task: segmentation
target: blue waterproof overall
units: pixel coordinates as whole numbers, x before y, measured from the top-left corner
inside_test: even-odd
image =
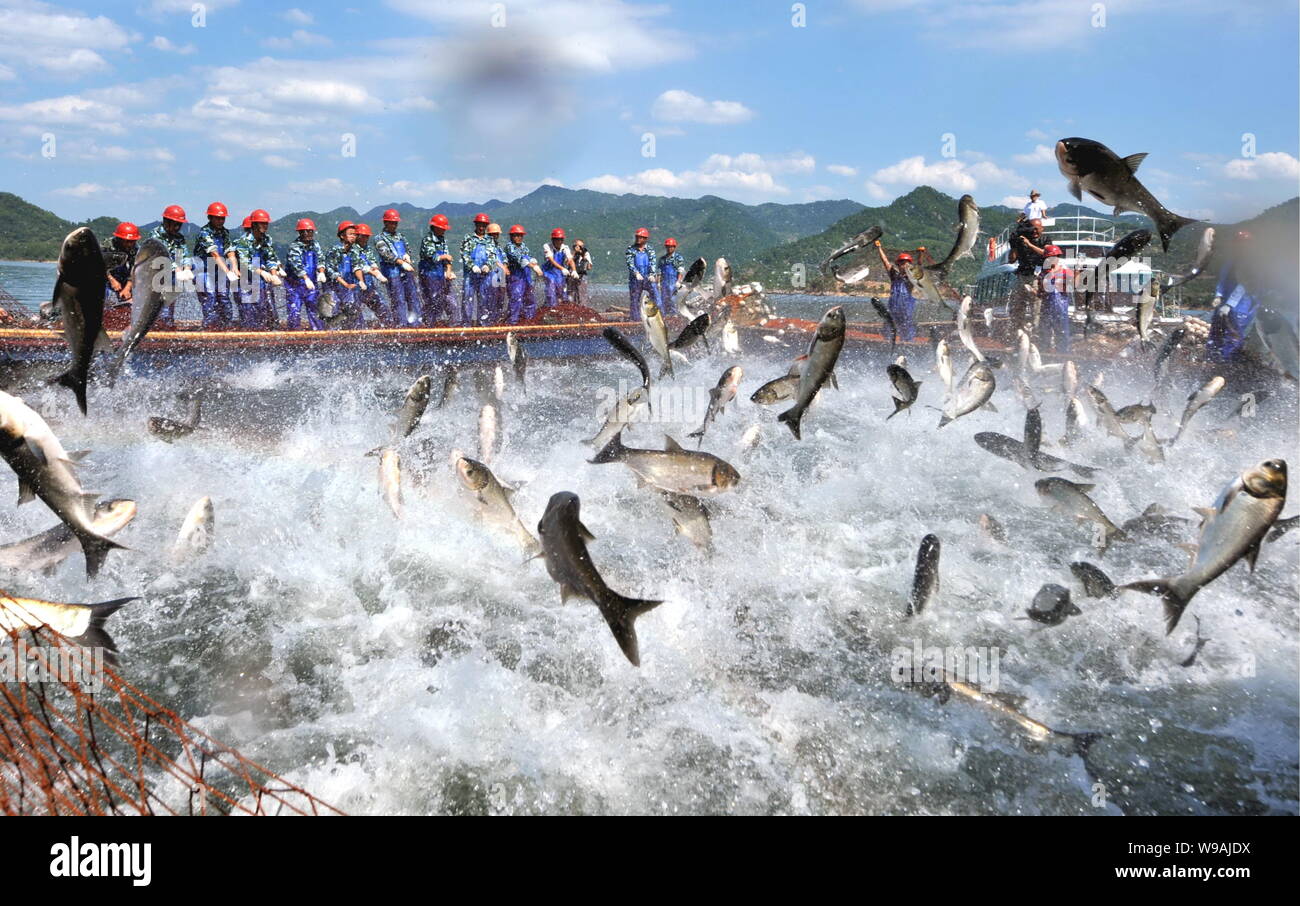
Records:
[[[485,293],[487,313],[483,319],[485,323],[498,323],[503,319],[506,299],[506,277],[499,264],[505,264],[504,250],[492,244],[488,249],[490,262],[493,266],[488,276],[487,287]]]
[[[1207,346],[1213,360],[1228,362],[1235,360],[1240,353],[1255,316],[1258,303],[1256,299],[1239,280],[1236,273],[1236,261],[1229,261],[1221,271],[1215,294],[1223,300],[1213,313]]]
[[[509,300],[509,310],[508,319],[510,324],[517,324],[521,317],[532,320],[536,314],[536,300],[532,285],[533,271],[526,265],[532,258],[521,258],[512,268],[506,280],[506,288]]]
[[[568,302],[565,283],[566,277],[559,267],[552,264],[550,258],[546,258],[542,264],[543,275],[545,280],[545,307],[554,309],[561,301]],[[567,248],[556,249],[552,243],[547,246],[548,254],[555,259],[556,265],[571,269],[572,265],[572,256]]]
[[[1040,344],[1056,352],[1069,352],[1071,343],[1071,328],[1069,316],[1069,295],[1067,290],[1074,276],[1068,269],[1059,268],[1042,275],[1042,283],[1045,293],[1042,303],[1040,315]]]
[[[317,310],[320,287],[316,284],[318,261],[315,248],[308,248],[302,254],[302,273],[290,273],[285,281],[286,297],[286,329],[297,331],[300,327],[300,315],[305,305],[309,329],[322,331],[325,326]],[[311,279],[316,288],[308,290],[304,279]]]
[[[915,338],[915,329],[914,312],[916,304],[911,292],[910,284],[903,272],[898,267],[891,267],[889,272],[891,288],[888,303],[888,309],[897,332],[896,339],[910,341]]]
[[[232,326],[232,297],[239,292],[237,284],[231,284],[217,262],[210,256],[193,256],[196,293],[201,306],[203,318],[202,322],[204,329]],[[224,261],[228,245],[215,235],[211,237],[218,256]]]
[[[264,268],[261,252],[253,245],[247,269],[251,275],[250,291],[240,291],[239,298],[239,320],[241,328],[266,330],[275,327],[274,295],[271,284],[261,279],[257,273],[258,269]]]
[[[642,320],[641,305],[641,295],[643,290],[648,291],[656,305],[662,309],[659,285],[653,282],[650,278],[653,252],[647,247],[634,250],[634,266],[636,273],[629,273],[629,288],[630,320],[637,321]]]
[[[678,288],[678,270],[667,255],[660,259],[661,280],[660,291],[660,296],[663,301],[664,315],[676,315],[677,311],[674,298]]]
[[[422,317],[420,294],[414,275],[397,264],[386,263],[381,261],[380,270],[387,280],[388,293],[393,316],[400,327],[418,327]],[[397,234],[389,234],[388,238],[399,258],[408,255],[407,247],[404,238]]]
[[[350,248],[340,256],[337,277],[352,283],[354,288],[350,289],[344,286],[335,278],[331,283],[331,290],[338,305],[338,314],[346,315],[341,322],[341,329],[363,329],[364,319],[359,301],[359,290],[363,284],[356,282],[355,270],[356,266],[353,261],[354,252]]]
[[[484,236],[481,240],[475,243],[470,253],[470,266],[463,269],[462,306],[460,324],[471,326],[486,323],[490,312],[490,302],[487,297],[489,293],[491,274],[473,273],[470,268],[480,268],[493,262],[495,258],[490,241]]]
[[[452,281],[446,277],[446,262],[435,260],[422,260],[419,265],[420,284],[423,291],[423,322],[425,326],[434,326],[440,321],[445,323],[453,320],[451,289]]]
[[[380,326],[385,327],[395,326],[389,310],[385,305],[379,282],[375,276],[367,271],[363,276],[363,281],[357,292],[359,301],[374,314]],[[358,251],[367,258],[364,266],[369,267],[375,259],[369,255],[368,247],[361,247]]]

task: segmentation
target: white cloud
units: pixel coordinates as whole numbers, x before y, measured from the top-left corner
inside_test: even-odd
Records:
[[[313,24],[314,20],[313,16],[309,13],[297,8],[291,8],[283,13],[282,16],[285,20],[293,24],[301,26],[305,26]]]
[[[698,168],[675,172],[667,168],[652,168],[628,175],[605,174],[582,181],[577,187],[619,194],[678,195],[718,194],[750,200],[789,195],[791,190],[776,179],[777,175],[791,173],[812,173],[815,169],[815,158],[803,152],[766,156],[746,151],[738,155],[715,154],[709,156]]]
[[[108,196],[119,197],[125,197],[155,194],[155,187],[150,185],[119,185],[110,187],[99,183],[83,182],[74,186],[64,187],[52,190],[52,194],[82,199],[97,198]]]
[[[1040,141],[1046,141],[1049,137],[1047,133],[1037,128],[1032,128],[1026,131],[1025,136],[1033,140]]]
[[[103,55],[125,52],[131,40],[129,32],[105,16],[92,17],[76,11],[65,11],[52,5],[34,0],[11,0],[0,12],[0,63],[16,64],[19,70],[33,69],[48,74],[63,77],[77,77],[108,69],[109,64]]]
[[[168,163],[174,162],[175,157],[172,152],[164,148],[150,148],[132,149],[117,145],[101,146],[91,143],[78,155],[84,160],[137,163],[146,162]]]
[[[736,171],[778,173],[809,173],[815,171],[815,158],[803,152],[794,152],[786,155],[766,156],[748,152],[733,156],[724,154],[714,154],[709,156],[701,167],[704,172]]]
[[[155,36],[150,43],[150,46],[160,51],[174,53],[181,55],[188,55],[193,54],[196,50],[195,46],[190,43],[182,45],[176,45],[164,36]]]
[[[435,204],[441,201],[486,201],[491,199],[512,200],[527,194],[542,185],[563,185],[553,177],[540,180],[519,180],[508,178],[460,178],[455,179],[443,179],[426,182],[400,180],[387,185],[388,189],[418,203]]]
[[[1285,152],[1264,152],[1253,158],[1239,158],[1228,161],[1224,166],[1224,175],[1232,179],[1253,181],[1263,179],[1287,180],[1294,182],[1300,179],[1300,160]]]
[[[1015,173],[998,167],[990,161],[981,160],[971,163],[955,158],[940,160],[927,164],[923,155],[904,159],[894,164],[876,171],[865,186],[878,199],[888,185],[913,187],[921,185],[928,185],[937,189],[966,193],[975,191],[982,181],[986,183],[1010,183],[1020,180]]]
[[[290,169],[298,166],[297,162],[276,154],[269,154],[262,157],[262,162],[267,165],[275,168],[284,169]]]
[[[680,89],[672,89],[661,93],[652,105],[652,114],[656,119],[672,122],[688,122],[718,125],[728,125],[742,123],[753,118],[754,113],[740,102],[719,100],[709,101]]]
[[[1028,153],[1014,155],[1013,158],[1017,163],[1031,165],[1054,164],[1056,161],[1054,152],[1052,148],[1044,144],[1037,144],[1032,152]]]
[[[100,122],[115,120],[122,112],[119,107],[76,95],[64,96],[33,101],[15,105],[0,105],[0,120],[16,121],[50,125],[93,125]]]
[[[276,36],[263,39],[262,45],[279,50],[292,50],[301,48],[329,46],[334,42],[326,36],[301,29],[295,29],[289,37]]]
[[[1029,196],[1025,195],[1008,195],[1001,198],[1000,204],[1018,210],[1023,209],[1024,205],[1029,202]]]
[[[832,164],[827,166],[827,171],[833,174],[844,177],[855,177],[858,173],[857,168],[845,165]]]
[[[294,194],[317,197],[326,196],[337,196],[346,193],[352,194],[352,189],[335,176],[312,181],[288,183],[287,188]],[[328,203],[323,197],[320,203]]]
[[[195,4],[192,0],[150,0],[149,5],[143,10],[146,14],[156,17],[173,14],[183,14],[187,21],[193,15],[192,8]],[[240,0],[204,0],[203,4],[207,14],[237,5]]]

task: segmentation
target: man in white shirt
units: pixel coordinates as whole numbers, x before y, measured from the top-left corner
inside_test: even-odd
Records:
[[[1040,193],[1035,190],[1031,190],[1029,202],[1023,207],[1024,220],[1029,221],[1045,218],[1047,207],[1040,199]]]

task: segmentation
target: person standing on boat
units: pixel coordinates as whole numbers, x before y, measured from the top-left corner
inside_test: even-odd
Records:
[[[231,235],[224,225],[229,212],[224,204],[215,201],[207,207],[208,223],[200,229],[192,247],[196,270],[196,290],[202,310],[204,329],[224,328],[232,325],[232,296],[239,293],[239,266]]]
[[[305,307],[309,330],[323,330],[325,326],[318,312],[317,306],[320,288],[325,284],[326,278],[323,253],[320,244],[315,238],[315,223],[307,218],[302,218],[296,224],[298,238],[289,245],[286,256],[286,329],[299,330],[301,312]]]
[[[473,218],[473,232],[465,236],[460,247],[463,283],[459,324],[466,326],[479,326],[489,303],[486,299],[491,272],[495,266],[495,250],[487,235],[487,228],[491,221],[487,214],[480,212]]]
[[[504,318],[506,305],[506,285],[509,272],[504,249],[500,245],[501,228],[499,224],[493,222],[488,225],[487,234],[491,242],[492,264],[486,295],[489,303],[486,323],[498,323]]]
[[[394,324],[390,312],[385,308],[379,284],[387,282],[380,269],[378,258],[368,246],[373,231],[366,223],[356,223],[355,227],[357,242],[353,249],[355,259],[361,266],[363,273],[363,282],[358,294],[359,301],[374,314],[380,326],[390,327]]]
[[[677,250],[677,241],[672,237],[668,237],[665,241],[665,254],[659,258],[659,267],[661,275],[661,283],[660,292],[663,302],[665,315],[677,315],[674,297],[678,287],[679,276],[685,271],[685,264],[683,256]]]
[[[356,236],[354,223],[345,220],[337,226],[338,243],[325,254],[325,271],[335,303],[335,316],[342,316],[344,329],[361,329],[364,325],[357,292],[364,282],[364,270],[362,262],[353,255]]]
[[[1251,249],[1251,233],[1243,230],[1238,232],[1221,269],[1212,305],[1213,311],[1207,345],[1212,360],[1232,363],[1238,358],[1243,348],[1258,307],[1257,295],[1242,281]]]
[[[590,286],[589,277],[594,265],[590,254],[583,239],[577,239],[573,246],[574,265],[570,279],[569,294],[571,301],[580,306],[589,307]]]
[[[129,222],[120,222],[108,243],[104,245],[102,251],[107,271],[108,281],[108,292],[105,300],[111,305],[128,304],[132,301],[132,276],[140,234],[137,226]]]
[[[388,293],[393,316],[400,327],[416,327],[421,321],[421,302],[413,265],[406,241],[397,228],[401,219],[397,209],[388,209],[382,214],[383,230],[375,239],[375,252],[379,257],[381,271],[387,282]]]
[[[179,284],[192,280],[193,276],[186,250],[186,245],[182,230],[187,217],[184,209],[178,205],[170,205],[164,210],[161,224],[152,231],[151,237],[164,245],[172,262],[167,281],[169,288],[164,291],[165,304],[161,308],[157,321],[162,327],[175,328],[174,311],[175,303],[180,294]]]
[[[450,227],[449,219],[444,214],[435,214],[430,218],[428,231],[421,242],[419,256],[419,275],[424,294],[423,322],[425,326],[435,326],[438,321],[447,322],[453,320],[452,301],[453,259],[447,245],[446,234]]]
[[[1008,304],[1008,315],[1012,333],[1023,328],[1031,337],[1037,334],[1039,319],[1039,298],[1037,290],[1037,275],[1043,263],[1045,250],[1051,243],[1051,239],[1043,233],[1042,220],[1035,218],[1014,233],[1011,239],[1008,261],[1017,264],[1011,295]]]
[[[656,306],[662,305],[659,293],[659,260],[648,246],[650,231],[643,227],[636,230],[634,237],[634,243],[626,249],[625,258],[629,273],[628,282],[630,309],[629,316],[631,320],[637,321],[641,320],[641,296],[643,292],[649,293]]]
[[[509,240],[504,250],[508,275],[506,279],[506,287],[509,300],[507,320],[511,324],[517,324],[521,317],[531,320],[536,314],[536,302],[532,278],[534,274],[542,276],[543,272],[523,240],[527,233],[521,225],[516,224],[509,227]]]
[[[1074,285],[1074,273],[1061,262],[1063,252],[1060,247],[1049,243],[1044,250],[1045,256],[1042,273],[1039,281],[1042,298],[1041,334],[1038,341],[1055,352],[1068,353],[1070,349],[1071,335],[1069,308]]]
[[[553,309],[561,302],[569,303],[565,283],[572,272],[573,254],[564,241],[567,236],[562,228],[555,228],[551,234],[551,241],[543,247],[543,262],[541,266],[545,281],[546,307]]]
[[[913,256],[906,252],[899,253],[892,265],[884,252],[881,242],[877,239],[874,243],[878,255],[890,278],[890,293],[888,301],[888,310],[893,323],[893,331],[890,337],[891,343],[899,340],[912,341],[915,337],[915,322],[914,313],[916,303],[912,293],[913,285],[908,270],[913,261]],[[890,325],[886,324],[884,329],[889,331]]]
[[[248,275],[250,282],[242,284],[238,298],[240,326],[246,329],[273,330],[277,325],[273,286],[280,285],[285,274],[268,232],[270,219],[268,211],[259,209],[252,212],[247,219],[250,226],[248,233],[233,244],[244,274]]]
[[[1023,220],[1027,221],[1040,220],[1046,216],[1047,206],[1041,200],[1040,193],[1036,190],[1031,190],[1029,200],[1024,206],[1022,210]]]

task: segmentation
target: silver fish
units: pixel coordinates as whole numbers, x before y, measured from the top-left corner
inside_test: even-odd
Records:
[[[197,500],[188,512],[172,549],[173,559],[180,560],[198,556],[207,550],[213,539],[215,530],[214,511],[212,501],[208,495]]]
[[[513,331],[508,331],[506,337],[506,341],[509,360],[512,364],[515,377],[517,382],[526,394],[526,380],[527,360],[522,343],[518,340]]]
[[[166,417],[155,416],[148,419],[147,428],[149,432],[167,443],[171,443],[192,433],[200,426],[201,414],[201,391],[194,394],[190,401],[190,410],[186,421],[180,421]]]
[[[499,452],[502,438],[500,411],[495,404],[488,402],[483,405],[480,411],[478,423],[479,458],[482,462],[490,464]]]
[[[1141,349],[1145,351],[1149,350],[1153,347],[1150,330],[1160,292],[1159,287],[1153,279],[1144,286],[1135,307],[1135,321]]]
[[[1088,391],[1097,414],[1099,423],[1110,435],[1118,437],[1126,441],[1130,440],[1130,435],[1124,429],[1108,399],[1100,388],[1094,385],[1090,385]]]
[[[643,325],[648,342],[662,360],[663,364],[659,376],[661,380],[666,373],[670,378],[674,376],[671,356],[668,344],[666,324],[662,314],[653,301],[647,296],[643,301],[642,309]]]
[[[706,505],[698,498],[690,495],[664,491],[659,491],[659,497],[671,515],[676,531],[704,552],[712,552],[712,530]]]
[[[964,296],[957,314],[957,331],[962,344],[968,349],[976,361],[983,362],[985,357],[975,344],[969,318],[972,304],[971,296]]]
[[[821,264],[821,269],[824,273],[828,266],[837,259],[862,249],[870,249],[883,234],[881,226],[873,226],[849,240],[829,255]]]
[[[739,383],[743,376],[743,369],[739,366],[732,366],[723,373],[715,387],[710,389],[710,401],[701,427],[687,436],[698,439],[701,447],[703,437],[708,427],[717,416],[724,411],[725,406],[735,398]]]
[[[1216,397],[1225,385],[1225,378],[1216,375],[1189,396],[1187,405],[1182,415],[1178,430],[1173,438],[1169,442],[1170,447],[1180,439],[1192,418],[1199,410]]]
[[[648,389],[650,385],[650,373],[648,364],[642,354],[626,337],[613,327],[608,327],[603,330],[602,335],[613,348],[637,367],[643,381],[642,386]]]
[[[540,544],[526,528],[516,514],[512,504],[513,490],[503,486],[487,465],[462,455],[456,460],[455,467],[463,486],[474,494],[481,507],[481,513],[485,519],[505,529],[515,537],[530,557],[537,555],[541,550]]]
[[[778,420],[786,424],[797,439],[801,439],[801,420],[805,411],[826,381],[832,378],[835,366],[845,341],[846,322],[842,306],[835,306],[826,312],[820,322],[807,352],[808,360],[800,376],[798,391],[794,406],[779,415]]]
[[[1117,586],[1098,566],[1086,561],[1077,561],[1070,564],[1070,569],[1075,578],[1079,581],[1083,588],[1086,596],[1096,598],[1104,598],[1113,597],[1117,592]]]
[[[66,524],[80,542],[85,557],[87,576],[94,578],[109,551],[123,546],[98,533],[94,528],[92,513],[96,495],[84,491],[73,470],[75,458],[80,458],[85,453],[69,454],[40,416],[19,399],[0,390],[0,456],[5,459],[18,477],[20,504],[38,497]]]
[[[625,656],[635,666],[639,666],[639,646],[634,624],[637,618],[662,603],[661,601],[628,598],[611,590],[595,567],[587,550],[586,542],[595,538],[580,520],[580,501],[577,495],[567,491],[556,493],[551,497],[538,528],[548,574],[559,584],[562,601],[572,595],[587,598],[596,604]]]
[[[132,284],[131,322],[121,339],[119,347],[109,368],[109,382],[111,386],[132,354],[154,324],[159,314],[169,299],[175,297],[172,284],[172,261],[166,247],[157,239],[147,238],[139,243],[131,278]]]
[[[1226,486],[1210,508],[1199,511],[1203,517],[1196,553],[1188,570],[1180,575],[1129,583],[1121,588],[1161,596],[1168,633],[1172,632],[1192,598],[1204,587],[1228,570],[1239,560],[1245,559],[1253,573],[1262,542],[1284,507],[1288,483],[1286,461],[1274,458],[1248,469]]]
[[[390,436],[390,444],[394,444],[411,434],[418,426],[426,410],[432,391],[432,376],[423,374],[414,381],[406,395],[402,406],[399,411]]]
[[[731,294],[732,290],[732,269],[725,258],[720,257],[715,260],[713,286],[713,297],[715,301]]]
[[[905,367],[895,364],[887,366],[887,372],[895,393],[892,398],[894,403],[894,411],[887,416],[886,421],[902,411],[910,408],[917,400],[921,383],[913,380]]]
[[[961,197],[958,206],[958,232],[953,246],[946,257],[940,262],[927,268],[936,274],[940,280],[946,282],[952,265],[963,257],[973,256],[973,247],[979,234],[980,222],[979,209],[971,195],[967,194]]]
[[[1082,404],[1077,397],[1071,396],[1067,402],[1065,422],[1066,426],[1065,434],[1061,441],[1063,446],[1069,447],[1082,438],[1081,428],[1088,426],[1088,417]]]
[[[624,447],[620,435],[616,435],[590,462],[594,464],[621,462],[631,469],[640,482],[662,490],[685,494],[714,496],[733,487],[741,480],[738,471],[728,463],[713,454],[700,451],[687,451],[670,437],[665,437],[664,451]]]
[[[1187,274],[1176,277],[1171,277],[1165,288],[1171,288],[1179,286],[1193,279],[1203,273],[1213,252],[1213,247],[1215,235],[1214,227],[1207,227],[1203,232],[1199,241],[1197,251],[1193,265]]]
[[[86,386],[97,345],[107,346],[107,338],[103,334],[102,318],[107,284],[107,270],[98,241],[89,227],[79,227],[65,237],[59,254],[58,273],[53,293],[53,302],[61,313],[64,336],[73,357],[68,369],[50,381],[72,389],[83,416],[87,411]]]
[[[104,628],[107,619],[125,604],[139,599],[133,596],[94,604],[52,602],[39,599],[12,596],[0,590],[0,631],[13,632],[47,626],[72,641],[84,647],[102,649],[105,653],[104,661],[111,665],[117,664],[118,648]]]
[[[978,409],[988,403],[996,387],[996,383],[991,369],[984,363],[975,363],[968,371],[954,395],[950,399],[944,409],[938,427],[940,428],[965,415]]]
[[[619,434],[630,423],[639,420],[641,411],[648,408],[649,391],[644,387],[634,387],[624,400],[616,401],[607,414],[605,422],[600,431],[585,442],[600,450],[615,436]]]
[[[386,447],[379,454],[379,484],[382,497],[396,518],[402,518],[404,504],[401,485],[401,458],[399,454],[394,448]]]
[[[0,567],[52,575],[59,564],[73,553],[80,549],[80,544],[67,524],[61,523],[52,528],[23,540],[0,546]],[[137,511],[135,501],[116,499],[96,504],[93,525],[94,530],[104,537],[112,537],[133,519]]]
[[[1080,484],[1060,477],[1050,477],[1035,481],[1035,488],[1039,495],[1055,509],[1079,519],[1091,521],[1102,527],[1107,543],[1114,538],[1125,538],[1123,531],[1111,521],[1087,494],[1096,486],[1089,484]]]
[[[1081,615],[1082,611],[1071,601],[1068,589],[1056,584],[1049,583],[1043,586],[1036,594],[1030,607],[1026,612],[1029,619],[1050,626],[1060,625],[1069,616]]]
[[[947,340],[942,338],[936,346],[936,369],[945,386],[945,400],[951,398],[953,391],[953,368]]]
[[[939,538],[933,534],[927,534],[921,541],[918,551],[912,587],[908,600],[906,615],[911,616],[920,614],[928,603],[938,592],[940,584],[939,565],[941,546]]]
[[[435,408],[440,409],[444,407],[450,400],[454,394],[459,382],[459,375],[458,366],[453,363],[449,363],[444,366],[443,373],[443,388],[440,399]]]

